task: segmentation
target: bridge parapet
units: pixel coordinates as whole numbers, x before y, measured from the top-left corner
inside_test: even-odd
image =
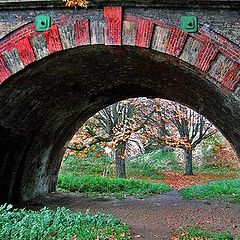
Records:
[[[127,0],[91,0],[88,8],[92,8],[108,6],[117,6],[138,7],[171,8],[199,8],[204,9],[208,8],[215,9],[240,9],[240,1],[238,0],[191,0],[184,1],[174,0]],[[39,8],[64,8],[64,4],[63,4],[62,0],[0,0],[0,9],[16,9]]]
[[[235,44],[226,38],[215,32],[206,24],[201,26],[197,33],[186,33],[174,25],[170,25],[163,20],[145,17],[123,13],[122,7],[105,7],[103,11],[98,12],[98,18],[86,17],[81,14],[65,15],[55,19],[50,30],[45,32],[36,32],[34,23],[30,22],[3,38],[0,42],[0,82],[2,82],[12,75],[21,70],[30,63],[41,59],[55,52],[86,45],[104,44],[107,45],[116,45],[120,46],[124,45],[148,48],[173,56],[194,66],[211,79],[215,79],[214,83],[222,85],[226,90],[238,92],[240,80],[240,48]]]

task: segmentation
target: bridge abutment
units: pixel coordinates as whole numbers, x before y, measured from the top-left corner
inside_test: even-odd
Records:
[[[0,40],[0,197],[1,202],[14,202],[29,200],[35,197],[55,190],[57,176],[65,144],[84,121],[101,109],[115,102],[132,97],[158,97],[176,101],[192,108],[206,117],[221,131],[232,145],[240,158],[240,98],[238,90],[240,86],[240,65],[239,33],[217,26],[216,22],[203,14],[201,7],[195,8],[191,11],[181,7],[169,8],[154,7],[150,9],[130,7],[106,7],[79,11],[49,8],[41,10],[21,9],[15,10],[12,5],[12,13],[22,21],[23,25]],[[200,24],[199,32],[192,34],[184,33],[178,26],[178,21],[184,12],[188,13],[199,14]],[[33,16],[40,12],[50,14],[53,18],[52,26],[49,31],[41,33],[35,31]],[[236,24],[239,14],[236,10],[222,8],[221,13],[207,9],[208,14],[230,14],[229,21],[238,31],[240,26]],[[207,20],[209,25],[203,23]],[[2,9],[1,14],[5,14]]]

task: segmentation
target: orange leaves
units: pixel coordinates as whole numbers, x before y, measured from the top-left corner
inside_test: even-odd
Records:
[[[192,185],[201,184],[207,183],[209,180],[212,180],[224,178],[219,175],[216,175],[204,173],[195,173],[195,175],[189,176],[185,175],[181,173],[173,172],[164,172],[164,179],[160,181],[178,190]]]
[[[78,148],[85,149],[97,143],[103,147],[107,147],[113,150],[119,145],[126,142],[127,155],[138,152],[140,153],[144,152],[144,148],[164,145],[176,148],[189,149],[194,149],[204,139],[205,139],[217,130],[203,117],[192,110],[180,104],[158,98],[154,99],[142,98],[137,98],[133,99],[130,99],[113,104],[100,111],[87,121],[73,138],[70,144]],[[67,1],[71,4],[76,4],[76,2]]]
[[[63,0],[65,3],[66,1],[65,6],[70,7],[74,7],[76,8],[78,6],[86,8],[88,6],[89,2],[90,1],[84,0]]]

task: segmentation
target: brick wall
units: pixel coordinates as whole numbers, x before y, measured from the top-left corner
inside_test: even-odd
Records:
[[[185,9],[154,9],[132,8],[125,8],[124,13],[130,15],[151,18],[158,19],[163,21],[169,25],[179,26],[179,22],[182,15],[194,15],[198,17],[200,25],[204,25],[215,31],[234,42],[238,45],[240,45],[240,17],[239,10],[232,10],[226,9],[222,10],[216,9],[217,10],[203,9],[205,10],[197,9],[193,10]],[[99,9],[93,10],[94,9],[81,10],[83,9],[73,10],[68,10],[65,9],[61,10],[52,10],[42,11],[44,10],[36,11],[31,10],[21,11],[16,11],[0,12],[0,39],[8,33],[14,30],[19,26],[27,22],[34,21],[35,16],[39,13],[45,13],[51,15],[55,19],[69,15],[82,15],[83,17],[87,17],[91,19],[95,19],[101,15]]]
[[[50,10],[38,11],[32,10],[5,12],[1,12],[0,28],[5,29],[2,33],[2,40],[0,43],[0,67],[1,71],[0,82],[5,80],[9,76],[19,71],[32,62],[43,58],[54,52],[82,45],[96,44],[115,45],[128,45],[148,48],[174,56],[196,67],[215,80],[228,90],[233,91],[239,88],[240,76],[240,53],[239,46],[240,36],[239,15],[238,11],[230,10],[215,11],[211,10],[196,10],[192,11],[180,9],[153,9],[110,7],[106,7],[103,9]],[[179,27],[179,23],[181,15],[196,15],[199,19],[199,29],[198,33],[192,34],[188,34],[182,31]],[[40,13],[44,13],[52,16],[52,27],[49,31],[42,33],[35,32],[34,20],[35,16]],[[5,38],[6,28],[10,26],[9,32],[18,26],[28,23],[13,34]]]

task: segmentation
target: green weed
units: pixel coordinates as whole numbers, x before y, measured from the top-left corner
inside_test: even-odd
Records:
[[[144,181],[128,179],[116,179],[100,177],[84,176],[59,175],[58,182],[58,188],[72,192],[76,192],[81,193],[87,195],[94,195],[113,196],[122,197],[130,195],[140,197],[149,196],[166,192],[172,190],[172,188],[164,184],[160,183],[152,183]]]
[[[105,214],[96,214],[92,215],[88,210],[85,214],[79,212],[75,214],[71,213],[67,208],[59,208],[55,211],[44,208],[39,211],[31,211],[23,209],[12,209],[12,205],[6,205],[0,206],[0,239],[9,240],[74,240],[72,239],[80,240],[113,239],[126,240],[131,239],[128,226],[115,219],[111,215]]]
[[[210,181],[208,184],[204,185],[191,186],[180,190],[179,191],[182,197],[186,199],[191,199],[195,198],[202,199],[223,198],[230,201],[236,202],[240,202],[240,179],[233,179],[229,180],[220,180]]]
[[[194,239],[209,240],[233,240],[233,238],[231,234],[227,232],[221,233],[215,233],[206,231],[201,229],[202,228],[196,227],[185,227],[187,228],[183,228],[182,232],[180,235],[179,240],[190,240]]]

